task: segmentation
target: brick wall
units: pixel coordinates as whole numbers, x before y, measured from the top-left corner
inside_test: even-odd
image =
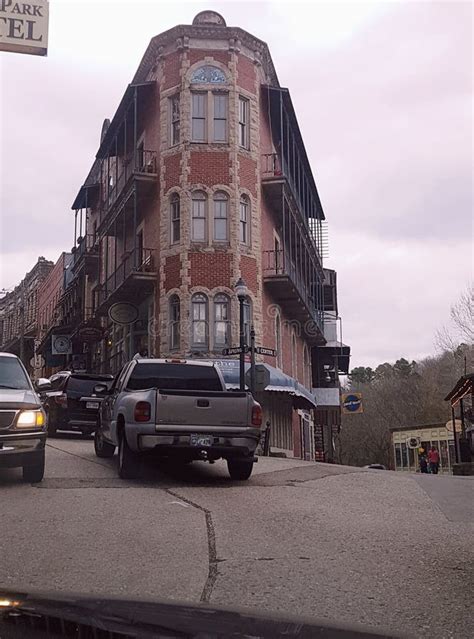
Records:
[[[238,72],[237,82],[238,86],[242,88],[251,93],[255,93],[255,82],[256,80],[254,63],[248,58],[246,56],[240,55],[238,60],[237,67],[237,74]]]
[[[180,77],[181,57],[178,52],[174,52],[166,56],[164,67],[164,75],[161,88],[164,90],[180,84]]]
[[[181,281],[181,276],[180,272],[181,268],[181,263],[180,254],[168,256],[165,260],[165,290],[168,291],[174,288],[179,288]]]
[[[190,161],[190,171],[189,182],[192,184],[202,184],[208,186],[213,186],[217,184],[225,184],[230,182],[230,161],[229,154],[225,152],[211,151],[192,151]]]
[[[212,57],[215,61],[227,66],[230,60],[230,54],[228,51],[218,50],[207,50],[203,51],[201,50],[191,49],[188,54],[188,57],[190,65],[191,66],[200,61],[203,60],[204,55],[207,57]]]
[[[202,286],[210,289],[220,286],[232,286],[232,255],[228,253],[208,253],[190,252],[189,256],[190,262],[191,287]]]
[[[174,187],[179,186],[182,169],[181,168],[181,163],[182,153],[175,153],[175,154],[166,156],[164,159],[165,181],[165,192]]]
[[[256,259],[246,256],[242,255],[240,259],[240,266],[241,276],[244,280],[248,288],[255,294],[257,294],[258,287],[257,268],[257,263]]]
[[[257,162],[243,154],[239,154],[238,161],[239,159],[239,168],[238,173],[240,186],[248,190],[255,198],[257,194],[257,179],[256,174],[257,166]]]

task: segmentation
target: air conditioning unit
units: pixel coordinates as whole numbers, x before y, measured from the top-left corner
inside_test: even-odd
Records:
[[[412,450],[419,448],[421,444],[421,440],[420,437],[408,437],[406,440],[406,444],[409,449],[414,449]]]

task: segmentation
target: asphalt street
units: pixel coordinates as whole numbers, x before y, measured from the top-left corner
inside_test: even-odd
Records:
[[[250,482],[231,482],[224,464],[197,463],[177,469],[145,465],[141,480],[125,482],[116,477],[115,460],[96,459],[92,441],[66,436],[48,440],[46,477],[41,484],[23,484],[20,470],[0,470],[1,533],[0,538],[0,586],[16,589],[38,589],[187,601],[254,608],[264,612],[301,614],[336,623],[358,623],[403,636],[461,638],[474,636],[472,613],[473,573],[474,481],[470,478],[412,475],[282,459],[260,458]]]

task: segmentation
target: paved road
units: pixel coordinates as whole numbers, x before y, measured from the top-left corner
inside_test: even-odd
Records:
[[[310,463],[297,460],[260,459],[250,482],[232,483],[223,464],[197,463],[174,472],[146,467],[141,480],[127,483],[116,478],[115,460],[96,459],[91,441],[66,437],[48,440],[46,477],[40,485],[22,484],[20,470],[0,471],[1,532],[0,539],[0,584],[12,588],[30,588],[199,601],[308,615],[338,623],[360,623],[415,637],[471,638],[474,634],[472,615],[473,572],[474,484],[470,478],[427,477]]]

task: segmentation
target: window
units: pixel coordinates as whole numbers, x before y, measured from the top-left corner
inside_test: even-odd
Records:
[[[230,305],[228,296],[224,294],[219,294],[214,297],[214,348],[229,346],[230,326],[230,320],[229,311]]]
[[[226,194],[222,192],[219,192],[214,195],[214,239],[218,241],[228,241],[228,226],[227,222],[228,212],[228,198]]]
[[[303,366],[304,384],[309,390],[312,386],[311,379],[311,367],[309,358],[309,354],[307,345],[305,343],[303,351]]]
[[[240,242],[247,244],[249,243],[248,223],[249,205],[249,200],[246,195],[242,195],[240,201]]]
[[[222,385],[218,373],[214,367],[201,366],[190,366],[186,364],[166,362],[168,363],[146,363],[142,362],[135,365],[127,382],[126,390],[143,390],[151,388],[157,388],[163,390],[217,391],[222,391]]]
[[[207,65],[199,68],[194,71],[191,76],[191,83],[198,83],[215,84],[226,83],[226,77],[223,71],[217,67],[209,65]]]
[[[239,97],[239,145],[247,150],[249,147],[249,101],[243,97]]]
[[[204,242],[206,239],[206,194],[199,191],[193,193],[192,198],[192,240],[198,242]]]
[[[227,142],[227,94],[220,93],[218,94],[213,94],[213,141],[218,142]]]
[[[207,93],[192,93],[192,141],[197,142],[206,142],[207,138],[207,125],[206,120],[207,104]]]
[[[170,129],[170,143],[172,146],[178,144],[180,141],[180,101],[179,94],[169,98]]]
[[[171,197],[170,217],[171,221],[171,243],[176,243],[180,241],[180,199],[178,193],[173,193]]]
[[[180,301],[178,295],[173,295],[170,299],[170,320],[169,324],[170,328],[169,332],[170,338],[170,349],[175,350],[179,349],[180,345]]]
[[[275,318],[275,341],[277,354],[276,357],[277,367],[282,368],[282,351],[281,344],[282,346],[281,339],[281,321],[280,316],[278,313]]]
[[[252,320],[252,315],[251,302],[249,298],[246,298],[243,305],[244,321],[244,329],[245,341],[246,345],[250,345],[250,335]]]
[[[203,294],[195,294],[192,298],[192,346],[199,348],[206,348],[208,344],[207,315],[207,297]]]
[[[292,348],[291,357],[292,373],[292,377],[296,379],[297,379],[297,342],[295,333],[293,331],[292,336]]]

